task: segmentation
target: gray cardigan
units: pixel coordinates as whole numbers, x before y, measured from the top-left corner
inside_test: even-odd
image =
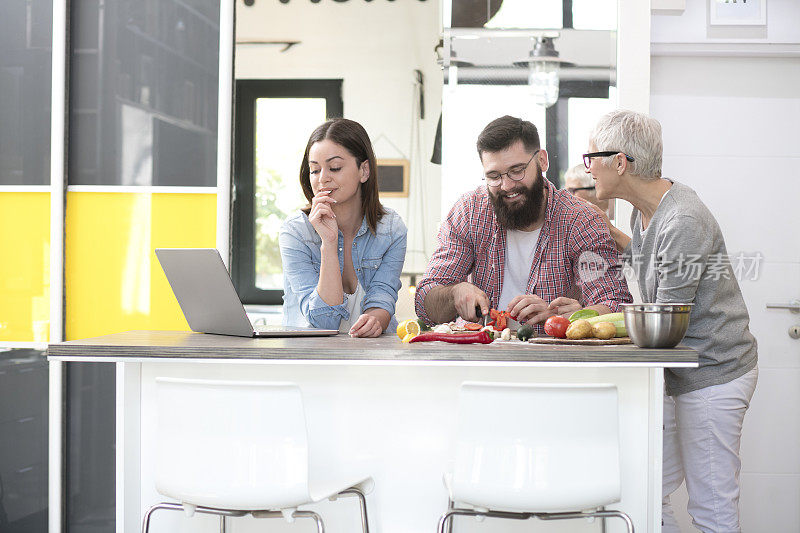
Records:
[[[677,395],[715,385],[726,383],[743,375],[757,365],[757,342],[749,330],[749,315],[727,253],[723,236],[716,220],[694,190],[680,183],[674,183],[657,208],[646,230],[642,231],[641,213],[635,209],[631,218],[632,242],[625,255],[636,272],[643,302],[672,303],[694,303],[687,332],[682,344],[697,350],[699,357],[699,368],[666,369],[665,378],[668,394]]]

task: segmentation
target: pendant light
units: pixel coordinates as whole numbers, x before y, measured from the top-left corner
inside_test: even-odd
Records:
[[[533,45],[527,61],[515,62],[515,66],[525,66],[529,67],[528,83],[532,91],[536,103],[548,108],[557,102],[559,93],[559,71],[561,66],[571,66],[572,63],[561,60],[553,42],[554,37],[544,36],[538,36],[533,39]]]

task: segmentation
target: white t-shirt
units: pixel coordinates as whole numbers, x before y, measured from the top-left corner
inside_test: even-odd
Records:
[[[360,311],[362,306],[362,302],[365,295],[365,291],[359,282],[358,284],[355,293],[352,294],[344,293],[344,297],[347,302],[347,308],[350,314],[350,319],[346,320],[342,319],[340,322],[339,333],[348,333],[352,326],[361,315]]]
[[[527,293],[528,282],[541,228],[529,232],[509,229],[506,233],[506,240],[507,244],[505,260],[505,266],[501,293],[498,304],[498,311],[504,311],[513,298]]]

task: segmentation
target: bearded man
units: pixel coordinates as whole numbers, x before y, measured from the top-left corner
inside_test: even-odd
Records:
[[[548,154],[541,146],[537,129],[533,123],[506,115],[489,123],[477,139],[477,150],[483,166],[485,184],[463,195],[455,204],[440,227],[437,248],[416,291],[415,302],[417,315],[429,323],[449,322],[459,315],[467,320],[477,320],[492,308],[507,311],[516,322],[536,325],[557,314],[567,316],[585,306],[602,314],[619,311],[619,304],[633,301],[620,270],[620,257],[604,221],[589,205],[554,187],[542,174],[548,169]]]

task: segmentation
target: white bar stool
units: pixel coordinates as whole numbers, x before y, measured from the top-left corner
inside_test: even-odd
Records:
[[[359,500],[363,533],[369,533],[365,495],[373,486],[372,478],[364,476],[333,480],[322,486],[310,486],[306,420],[301,391],[297,385],[289,383],[246,382],[157,378],[157,443],[156,488],[159,493],[181,503],[163,502],[150,507],[143,518],[142,532],[147,533],[152,514],[159,509],[186,511],[190,517],[194,512],[219,515],[221,532],[225,530],[225,518],[251,514],[257,518],[283,518],[292,523],[297,517],[315,520],[318,533],[324,533],[324,524],[317,512],[296,510],[298,506],[346,495],[356,496]],[[330,479],[324,472],[314,478]]]
[[[452,471],[445,474],[445,484],[449,493],[449,509],[439,519],[438,532],[445,533],[455,515],[526,520],[532,518],[547,520],[618,517],[624,520],[629,533],[634,533],[632,519],[623,512],[603,509],[606,505],[620,500],[621,489],[619,459],[618,401],[616,387],[608,384],[568,385],[550,385],[464,382],[460,391],[456,452]],[[463,503],[465,507],[456,507],[454,502]]]

